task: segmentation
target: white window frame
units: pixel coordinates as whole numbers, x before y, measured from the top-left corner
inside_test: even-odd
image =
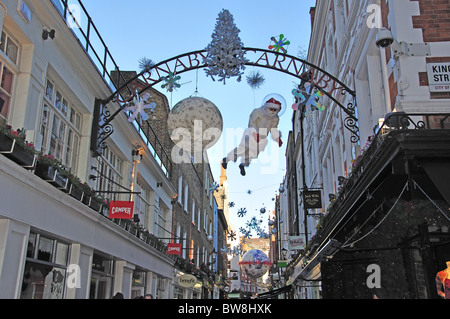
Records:
[[[80,146],[82,134],[82,115],[64,94],[64,93],[52,80],[47,78],[41,113],[40,127],[39,131],[41,134],[41,150],[46,154],[53,155],[65,165],[73,171],[77,170],[80,151]]]

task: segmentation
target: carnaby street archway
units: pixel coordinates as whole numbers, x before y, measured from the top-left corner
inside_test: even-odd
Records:
[[[94,152],[107,146],[106,141],[114,131],[112,120],[125,108],[125,103],[131,101],[136,96],[155,86],[169,76],[179,75],[187,72],[208,67],[204,61],[207,57],[207,51],[201,50],[179,55],[154,65],[138,74],[121,86],[109,98],[96,100],[91,148]],[[302,59],[289,55],[264,49],[252,48],[243,48],[247,61],[244,65],[269,69],[290,75],[298,79],[303,83],[309,82],[313,87],[329,98],[347,114],[344,123],[346,128],[352,133],[351,142],[356,144],[359,140],[358,120],[356,113],[356,93],[341,81],[324,70]],[[109,111],[107,105],[113,101],[117,102],[122,106],[113,113]],[[124,83],[123,79],[118,78],[115,83]],[[128,99],[121,97],[129,95]]]

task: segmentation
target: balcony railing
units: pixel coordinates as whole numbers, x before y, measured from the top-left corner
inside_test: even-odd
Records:
[[[73,35],[77,38],[80,45],[86,53],[112,92],[116,92],[119,85],[127,82],[126,78],[119,68],[93,21],[83,4],[81,0],[51,0],[51,1],[69,27],[72,31]],[[172,172],[172,163],[168,155],[153,129],[148,122],[141,126],[136,120],[134,124],[136,129],[152,153],[153,156],[165,174],[169,179]],[[134,92],[127,86],[124,93],[128,96],[132,96]]]
[[[118,71],[119,67],[112,56],[106,44],[100,34],[92,19],[88,13],[81,0],[50,0],[53,4],[74,35],[78,40],[79,44],[90,58],[92,62],[111,90],[114,93],[117,89],[113,83],[121,83],[115,78],[114,81],[110,72],[115,70]],[[120,72],[116,72],[118,77],[122,77]]]
[[[351,174],[342,187],[341,187],[336,199],[328,213],[333,214],[333,208],[336,207],[346,199],[347,195],[353,192],[353,188],[359,181],[361,176],[365,173],[366,169],[372,165],[377,159],[375,155],[380,149],[390,132],[401,130],[429,130],[450,129],[450,114],[443,113],[427,114],[408,114],[401,112],[388,114],[385,120],[381,127],[378,131],[376,135],[369,140],[367,149],[363,149],[361,155],[354,161]]]

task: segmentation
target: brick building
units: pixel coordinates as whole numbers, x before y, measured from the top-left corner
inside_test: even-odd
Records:
[[[313,27],[308,57],[309,62],[325,70],[357,93],[354,101],[347,93],[334,90],[333,96],[340,106],[325,95],[320,101],[326,110],[310,112],[308,117],[300,112],[295,112],[291,148],[295,155],[289,170],[296,169],[298,191],[294,196],[298,197],[299,228],[289,232],[304,234],[307,245],[291,262],[284,274],[299,298],[437,298],[436,275],[450,258],[448,245],[450,217],[448,213],[450,202],[448,187],[450,148],[449,113],[450,99],[450,86],[448,82],[450,7],[449,1],[413,1],[407,0],[353,1],[325,0],[316,2],[316,7],[311,9]],[[302,194],[309,189],[319,189],[322,193],[322,209],[305,209]],[[343,108],[356,112],[358,122],[356,127]],[[356,128],[358,141],[353,139]]]

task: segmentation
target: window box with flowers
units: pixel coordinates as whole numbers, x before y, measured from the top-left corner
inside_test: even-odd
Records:
[[[13,131],[10,126],[7,126],[3,120],[0,124],[0,153],[26,169],[30,169],[34,168],[36,161],[36,152],[33,144],[26,141],[24,130],[19,130]]]
[[[35,170],[35,175],[36,175],[59,189],[63,190],[67,190],[69,186],[69,178],[64,174],[60,168],[61,167],[59,163],[54,156],[50,155],[39,155]]]

